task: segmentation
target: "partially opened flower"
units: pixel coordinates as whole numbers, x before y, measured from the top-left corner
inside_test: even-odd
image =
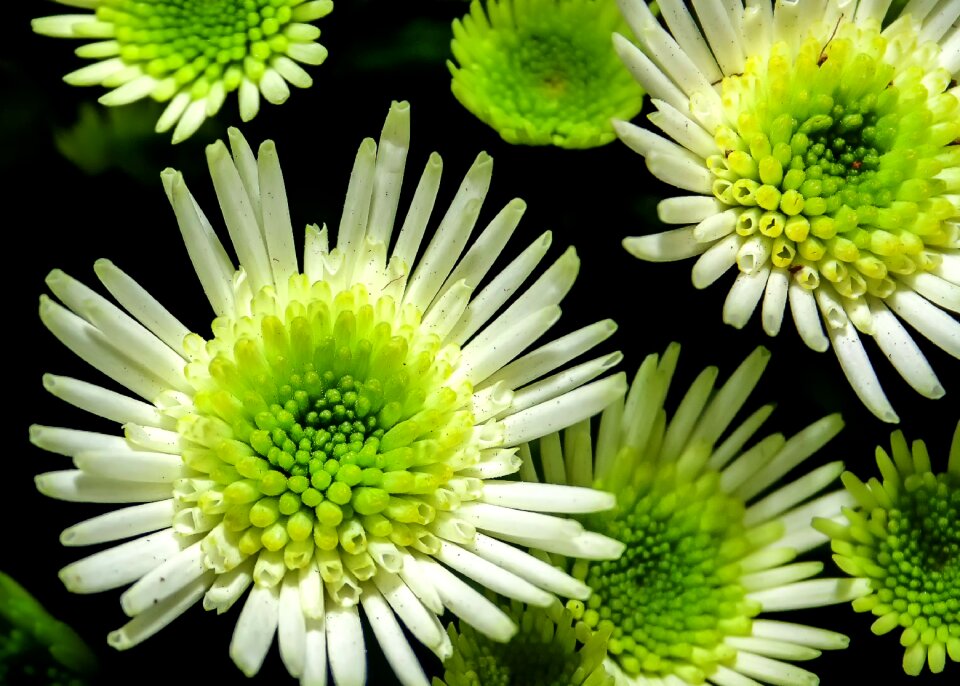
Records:
[[[248,121],[258,114],[261,94],[269,103],[282,104],[290,95],[288,83],[303,89],[312,86],[312,78],[299,64],[321,65],[328,53],[316,40],[321,31],[310,23],[332,12],[333,0],[205,0],[197,3],[180,0],[154,0],[145,3],[132,0],[56,0],[61,4],[95,10],[91,13],[59,15],[34,19],[32,25],[35,32],[49,36],[97,40],[75,50],[80,57],[98,61],[64,76],[66,83],[82,86],[101,85],[112,89],[98,100],[105,105],[123,105],[147,97],[169,103],[156,125],[157,133],[173,129],[174,144],[194,134],[206,118],[216,115],[230,92],[238,90],[241,119]]]
[[[642,108],[643,91],[619,63],[610,43],[610,33],[626,29],[613,0],[487,0],[485,7],[475,0],[466,16],[453,22],[454,39],[450,45],[456,62],[447,61],[452,75],[452,91],[461,104],[512,144],[551,145],[567,148],[589,148],[606,144],[615,139],[611,118],[632,119]]]
[[[207,148],[211,174],[240,267],[236,268],[179,174],[169,169],[162,176],[194,267],[215,313],[210,340],[189,331],[131,278],[108,261],[98,261],[95,272],[125,311],[58,270],[46,282],[65,305],[41,297],[40,318],[61,342],[142,400],[71,378],[47,376],[44,384],[54,395],[95,414],[123,423],[123,437],[41,425],[31,430],[34,444],[72,457],[76,469],[40,474],[36,485],[50,497],[75,501],[146,504],[120,509],[67,528],[60,540],[71,547],[137,537],[69,565],[59,573],[69,589],[85,594],[133,584],[120,598],[131,621],[107,638],[121,650],[145,640],[199,601],[222,614],[245,595],[229,654],[248,676],[258,671],[276,634],[285,666],[305,684],[323,684],[328,662],[338,685],[365,683],[364,643],[358,609],[361,605],[388,659],[405,685],[428,683],[399,624],[441,657],[452,649],[437,616],[447,608],[494,640],[506,641],[517,629],[512,619],[460,577],[535,606],[548,606],[559,595],[585,599],[586,586],[504,541],[561,540],[589,559],[615,557],[623,546],[572,521],[542,512],[586,512],[612,507],[613,495],[582,488],[562,488],[498,480],[520,468],[515,446],[596,412],[626,389],[622,374],[590,383],[620,358],[618,352],[553,373],[612,334],[612,322],[600,322],[522,354],[559,319],[559,303],[574,282],[578,259],[569,251],[520,292],[551,242],[546,233],[497,274],[490,268],[522,216],[523,202],[511,201],[464,252],[490,182],[492,160],[481,152],[417,261],[436,198],[442,165],[438,155],[431,155],[388,259],[409,140],[409,109],[405,102],[392,105],[379,143],[363,141],[353,169],[334,249],[328,249],[328,230],[308,226],[302,268],[298,263],[281,172],[273,142],[263,143],[257,157],[237,131],[231,131],[232,155],[221,141]]]
[[[960,426],[959,422],[954,434],[946,472],[934,472],[926,446],[922,440],[913,441],[912,451],[901,431],[892,433],[890,454],[877,446],[876,459],[882,481],[873,476],[865,483],[848,471],[841,476],[856,505],[843,510],[844,521],[816,520],[813,525],[830,536],[836,564],[844,571],[869,583],[871,593],[852,602],[856,612],[870,612],[877,617],[871,628],[877,636],[900,629],[900,644],[906,648],[903,658],[903,670],[910,675],[920,675],[926,662],[933,673],[943,672],[947,658],[960,663]]]
[[[615,41],[624,62],[650,94],[658,111],[649,117],[664,136],[621,122],[616,127],[623,141],[644,156],[653,175],[691,194],[661,201],[660,220],[685,226],[662,233],[625,239],[624,247],[642,260],[669,261],[700,255],[692,270],[695,287],[706,288],[735,265],[738,272],[722,309],[724,322],[743,328],[760,303],[762,325],[769,336],[779,333],[788,301],[800,338],[817,352],[832,346],[848,379],[865,406],[886,422],[899,420],[879,383],[859,336],[872,336],[891,363],[917,392],[934,399],[943,395],[943,386],[898,316],[953,356],[960,357],[960,323],[944,310],[960,312],[960,94],[954,79],[960,70],[960,3],[910,2],[903,16],[884,28],[880,25],[890,1],[804,0],[772,4],[767,0],[740,5],[711,0],[695,3],[700,31],[681,0],[658,3],[670,32],[660,26],[641,0],[621,0],[620,4],[642,48],[618,36]]]
[[[767,404],[739,422],[735,420],[766,366],[770,354],[760,347],[717,389],[717,368],[706,368],[691,385],[669,416],[664,407],[680,348],[672,344],[662,356],[650,355],[642,364],[626,398],[613,403],[602,415],[594,448],[588,420],[539,440],[539,457],[546,482],[592,486],[616,493],[617,508],[583,519],[589,526],[627,545],[620,559],[598,562],[570,561],[568,568],[593,589],[581,623],[592,629],[612,632],[608,649],[618,684],[772,684],[794,686],[820,683],[816,675],[791,663],[816,658],[822,650],[847,647],[848,641],[842,634],[759,615],[845,602],[867,592],[866,581],[817,577],[824,564],[794,559],[827,540],[810,526],[812,516],[838,518],[841,506],[853,501],[843,490],[820,494],[842,472],[842,462],[830,462],[778,487],[779,483],[832,438],[844,425],[838,415],[826,416],[788,439],[779,433],[752,440],[774,408]],[[521,473],[523,479],[537,479],[527,453]]]
[[[465,624],[458,629],[452,624],[447,627],[454,653],[444,663],[444,679],[434,679],[434,686],[613,686],[614,680],[604,666],[609,632],[594,632],[578,621],[582,616],[585,607],[578,601],[570,601],[571,608],[564,608],[558,601],[547,608],[528,606],[514,601],[502,609],[514,619],[520,628],[512,640],[506,644],[496,642]]]

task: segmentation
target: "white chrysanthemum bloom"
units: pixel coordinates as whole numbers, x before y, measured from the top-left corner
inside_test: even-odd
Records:
[[[263,143],[256,158],[240,133],[231,130],[232,155],[221,141],[207,148],[211,174],[240,267],[236,268],[178,173],[168,169],[162,177],[191,259],[216,316],[209,341],[188,330],[130,277],[105,260],[95,270],[122,309],[58,270],[46,281],[63,305],[41,296],[41,320],[65,345],[143,401],[71,378],[45,376],[47,390],[73,405],[123,424],[123,437],[36,425],[30,434],[36,446],[72,457],[76,469],[39,474],[36,481],[43,494],[73,502],[142,503],[91,519],[64,530],[61,541],[73,547],[136,537],[67,566],[59,574],[70,590],[88,594],[134,583],[120,598],[131,621],[107,638],[118,650],[136,646],[198,602],[222,614],[246,594],[229,651],[246,675],[257,673],[276,634],[287,670],[304,684],[324,684],[328,661],[337,685],[360,685],[366,681],[360,606],[402,684],[428,684],[400,625],[443,658],[452,648],[437,618],[447,608],[485,634],[503,641],[514,635],[516,624],[464,578],[522,602],[545,607],[558,595],[585,599],[587,586],[508,543],[558,540],[591,560],[617,557],[623,546],[552,513],[588,512],[613,507],[614,496],[584,488],[560,488],[499,479],[519,470],[515,446],[590,415],[626,390],[622,374],[589,383],[621,358],[617,352],[553,373],[609,336],[615,326],[601,321],[521,355],[559,319],[559,303],[574,282],[578,259],[570,250],[518,295],[551,242],[545,233],[498,274],[489,271],[525,209],[521,200],[510,201],[464,253],[490,182],[492,159],[480,153],[418,262],[416,258],[435,202],[441,171],[440,156],[431,155],[388,259],[409,140],[409,105],[394,103],[379,142],[364,140],[355,161],[334,249],[329,250],[327,230],[307,227],[303,269],[298,265],[281,170],[273,142]]]
[[[694,194],[666,199],[659,204],[660,220],[683,227],[623,241],[627,250],[644,260],[673,261],[700,255],[692,272],[694,286],[705,289],[736,264],[738,273],[723,307],[724,322],[742,328],[760,304],[763,329],[771,336],[779,333],[788,304],[801,339],[816,352],[832,346],[848,379],[864,404],[883,421],[898,421],[861,342],[861,335],[871,336],[901,375],[919,394],[936,399],[945,393],[930,364],[897,317],[955,357],[960,357],[960,323],[944,310],[960,312],[960,95],[955,78],[960,70],[960,1],[910,0],[899,19],[881,28],[891,0],[796,0],[791,2],[695,0],[696,21],[681,0],[659,2],[667,32],[640,0],[618,0],[641,46],[615,35],[615,43],[624,62],[650,94],[657,111],[649,116],[664,136],[621,122],[615,124],[622,141],[644,156],[655,177]]]
[[[607,489],[617,495],[617,508],[581,519],[588,527],[627,545],[621,558],[609,561],[569,560],[565,568],[593,589],[580,622],[610,635],[608,666],[619,686],[685,686],[708,683],[717,686],[811,686],[820,682],[817,675],[792,663],[817,658],[822,650],[846,648],[849,639],[835,632],[759,615],[836,604],[859,597],[870,591],[867,581],[818,577],[824,563],[795,559],[828,539],[811,526],[813,516],[839,522],[842,508],[853,500],[844,489],[822,493],[843,472],[842,462],[830,462],[778,486],[844,426],[838,414],[826,416],[786,439],[780,432],[753,439],[774,408],[767,404],[740,421],[735,420],[766,367],[770,353],[758,347],[719,388],[717,367],[706,368],[692,383],[671,414],[664,408],[680,350],[675,343],[661,356],[651,355],[644,360],[625,399],[617,399],[602,415],[594,448],[589,419],[538,441],[539,457],[546,482]],[[520,475],[529,482],[538,480],[526,449]]]

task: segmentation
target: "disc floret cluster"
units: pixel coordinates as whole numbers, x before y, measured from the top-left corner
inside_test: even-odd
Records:
[[[856,507],[844,509],[844,522],[817,520],[815,526],[831,537],[835,563],[847,574],[869,580],[871,593],[854,601],[854,610],[877,616],[871,628],[878,636],[900,630],[900,644],[906,648],[903,659],[903,669],[908,675],[919,675],[927,664],[931,672],[938,673],[945,669],[947,658],[960,663],[960,490],[960,428],[958,424],[953,440],[946,472],[934,472],[925,442],[917,440],[909,447],[902,432],[898,431],[891,436],[891,451],[877,447],[876,460],[882,479],[872,477],[865,483],[849,471],[843,475],[844,484],[856,500]]]
[[[174,143],[190,137],[208,117],[216,115],[230,92],[239,91],[240,117],[246,122],[258,113],[261,94],[269,103],[282,104],[290,95],[289,84],[303,89],[312,86],[312,78],[299,64],[318,65],[325,60],[328,51],[316,41],[321,31],[310,23],[332,12],[333,0],[271,0],[215,1],[163,0],[156,2],[136,2],[132,0],[93,0],[81,3],[64,0],[63,4],[93,8],[93,14],[58,15],[33,20],[34,31],[51,36],[102,40],[78,48],[78,56],[99,61],[65,75],[64,80],[73,85],[102,85],[112,90],[99,99],[103,105],[122,105],[147,97],[162,102],[170,101],[155,127],[159,133],[173,128]]]

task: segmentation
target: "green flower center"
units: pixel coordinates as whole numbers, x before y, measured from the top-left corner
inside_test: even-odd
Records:
[[[608,516],[594,515],[597,530],[628,544],[619,560],[592,562],[576,571],[593,590],[583,621],[590,627],[613,628],[608,650],[627,674],[657,677],[675,674],[689,683],[702,683],[716,664],[732,661],[736,653],[722,642],[725,636],[747,635],[760,606],[748,600],[739,580],[742,559],[782,535],[775,526],[748,530],[743,526],[744,506],[740,500],[721,492],[719,474],[708,470],[692,483],[677,483],[675,466],[671,465],[652,466],[646,463],[632,476],[633,484],[618,494],[618,509]]]
[[[489,18],[477,2],[462,22],[455,22],[453,52],[460,67],[449,64],[453,77],[453,92],[462,104],[511,143],[579,148],[603,145],[615,137],[609,118],[631,119],[641,109],[643,92],[620,63],[610,43],[611,32],[629,33],[614,3],[607,0],[538,0],[517,4],[507,1],[487,3]]]
[[[568,609],[563,609],[558,603],[547,609],[520,605],[516,602],[502,609],[514,619],[521,630],[506,644],[495,641],[461,622],[459,635],[450,627],[455,646],[453,656],[446,661],[443,686],[579,686],[587,682],[591,686],[613,686],[613,679],[602,666],[605,656],[606,636],[589,632],[582,624],[575,624],[583,610],[582,605],[575,601],[570,601]]]
[[[960,491],[949,474],[934,475],[927,472],[907,477],[895,509],[874,511],[871,520],[887,534],[879,538],[876,550],[876,562],[885,572],[884,578],[875,579],[879,601],[900,615],[899,625],[913,628],[920,638],[927,631],[931,637],[940,636],[942,642],[960,638],[960,525]]]
[[[794,59],[782,43],[774,45],[768,58],[751,57],[743,74],[726,78],[723,83],[723,105],[736,130],[722,126],[714,137],[724,153],[706,160],[715,177],[713,195],[737,210],[736,232],[751,237],[736,258],[741,271],[750,273],[769,260],[776,267],[788,269],[804,288],[814,289],[825,277],[841,295],[855,299],[868,293],[885,298],[896,288],[891,275],[906,275],[936,267],[939,258],[926,247],[949,245],[952,236],[946,221],[960,215],[960,209],[946,196],[959,184],[960,150],[954,144],[960,137],[959,101],[948,91],[951,75],[936,65],[936,55],[922,45],[913,64],[903,67],[885,61],[886,41],[876,28],[858,28],[845,22],[828,41],[808,37]],[[926,54],[928,68],[920,68]]]
[[[192,340],[195,360],[187,366],[188,377],[197,389],[194,399],[195,412],[180,420],[179,429],[184,440],[204,447],[184,450],[186,464],[218,483],[196,498],[205,514],[221,514],[225,534],[243,557],[261,550],[282,551],[285,565],[293,570],[309,563],[315,551],[342,550],[349,569],[361,580],[372,577],[376,560],[367,553],[369,541],[382,538],[432,554],[440,542],[425,526],[435,520],[437,508],[447,509],[458,502],[453,483],[454,465],[476,459],[469,383],[457,389],[444,385],[453,368],[447,359],[458,351],[441,345],[436,336],[418,332],[420,311],[408,306],[397,319],[395,302],[387,296],[371,304],[361,286],[332,297],[325,281],[308,287],[303,276],[291,278],[291,292],[303,292],[283,308],[268,288],[254,298],[254,316],[215,320],[213,341]],[[234,559],[222,562],[225,570],[240,562]]]
[[[166,99],[182,86],[193,83],[191,93],[195,99],[206,96],[212,84],[222,79],[227,92],[238,88],[244,76],[258,83],[272,57],[287,54],[291,39],[287,34],[293,22],[301,20],[296,8],[303,0],[163,0],[148,3],[134,0],[105,0],[96,9],[98,19],[115,25],[115,37],[120,46],[120,57],[128,64],[144,63],[144,72],[159,79],[170,77],[168,93],[152,94],[159,100]],[[304,29],[310,31],[310,41],[320,33],[312,27],[300,25],[292,40],[300,40]]]

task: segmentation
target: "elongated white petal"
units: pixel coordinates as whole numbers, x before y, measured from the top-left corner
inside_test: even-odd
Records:
[[[327,650],[329,662],[334,681],[339,686],[364,686],[366,682],[366,660],[363,634],[359,616],[356,606],[344,607],[334,603],[328,607],[325,618],[325,626],[327,641]]]
[[[626,377],[621,373],[591,383],[535,406],[504,418],[502,422],[504,429],[504,445],[516,445],[549,433],[582,420],[595,414],[626,392]]]
[[[696,226],[684,227],[650,235],[628,237],[623,240],[623,247],[634,256],[645,260],[657,262],[675,261],[699,255],[711,247],[712,243],[699,240],[695,233]]]
[[[616,495],[589,488],[583,488],[552,484],[535,484],[519,482],[487,480],[484,484],[482,494],[482,502],[500,506],[542,512],[584,513],[601,511],[613,508],[616,503]]]
[[[171,529],[166,529],[110,548],[68,565],[59,571],[59,575],[66,587],[73,592],[82,593],[93,593],[118,587],[137,579],[156,566],[180,552],[181,548],[179,541]]]
[[[781,621],[758,618],[754,620],[752,632],[754,636],[806,646],[822,650],[843,649],[849,645],[849,638],[839,633],[813,627]]]
[[[566,597],[584,599],[589,596],[590,590],[585,584],[554,567],[514,547],[477,532],[472,543],[464,544],[464,548],[469,550],[544,589]]]
[[[799,582],[780,587],[749,593],[747,597],[761,604],[765,612],[773,612],[816,607],[847,602],[870,592],[869,579],[846,579],[820,579]]]
[[[277,630],[279,618],[279,586],[266,586],[254,585],[248,595],[236,624],[230,644],[229,653],[234,662],[246,676],[251,677],[258,672],[272,643]]]
[[[35,476],[35,482],[38,490],[45,495],[57,499],[76,502],[111,503],[124,503],[147,502],[166,499],[172,494],[170,484],[161,482],[157,483],[124,481],[87,474],[79,470],[66,470],[45,473]]]
[[[442,541],[440,549],[435,558],[461,574],[477,582],[480,586],[525,603],[541,607],[548,607],[553,600],[553,596],[514,574],[501,568],[479,556],[452,543]]]
[[[490,601],[437,563],[425,558],[419,558],[420,568],[437,590],[445,606],[452,612],[491,639],[501,642],[506,642],[516,633],[517,627],[509,617]]]
[[[60,542],[66,546],[82,546],[106,542],[146,533],[171,526],[175,510],[173,498],[115,510],[79,523],[66,529],[61,533]]]
[[[135,646],[155,634],[198,602],[212,582],[215,575],[211,570],[182,588],[164,602],[152,606],[144,612],[138,615],[120,629],[112,632],[107,637],[107,643],[117,650],[125,650]]]
[[[366,582],[361,597],[362,606],[380,646],[399,680],[403,686],[429,686],[429,682],[417,658],[403,634],[402,630],[388,604],[373,585]]]
[[[142,577],[121,596],[121,606],[127,615],[133,617],[154,605],[164,601],[197,579],[206,571],[202,563],[203,552],[198,541],[152,569]]]

